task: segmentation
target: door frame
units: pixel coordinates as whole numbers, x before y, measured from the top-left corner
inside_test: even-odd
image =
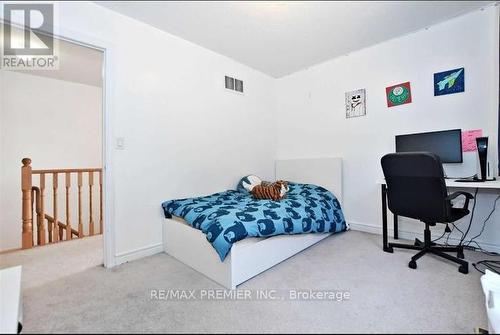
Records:
[[[112,43],[101,39],[55,25],[53,37],[62,40],[103,52],[103,65],[102,110],[102,161],[104,202],[103,206],[104,216],[103,247],[103,256],[104,267],[111,268],[117,265],[116,260],[115,235],[115,208],[114,204],[115,194],[113,168],[114,154],[113,145],[114,141],[113,122],[113,113],[111,91],[112,93],[112,81],[113,65],[111,61],[114,47]]]
[[[113,43],[94,36],[89,35],[54,24],[52,37],[103,52],[103,76],[102,99],[102,157],[104,204],[103,203],[104,220],[103,243],[103,259],[104,267],[111,268],[117,265],[115,242],[115,193],[113,168],[114,154],[114,138],[113,123],[114,117],[111,92],[113,91],[113,83],[111,79],[114,72],[111,60],[115,48]],[[15,22],[8,22],[12,26],[22,29],[25,27]],[[0,23],[2,27],[5,22],[3,17],[0,17]]]

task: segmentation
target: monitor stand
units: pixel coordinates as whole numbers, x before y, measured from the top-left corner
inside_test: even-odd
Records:
[[[455,180],[455,182],[482,182],[487,181],[476,177],[475,175],[474,177],[459,179]]]
[[[488,179],[483,179],[477,178],[476,176],[474,177],[459,179],[455,180],[455,182],[482,182],[491,181],[495,181],[496,179],[495,177]]]

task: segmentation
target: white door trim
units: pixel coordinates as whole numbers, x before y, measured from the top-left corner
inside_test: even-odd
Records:
[[[114,205],[115,193],[113,173],[114,138],[113,125],[114,116],[111,95],[113,83],[111,79],[114,72],[112,58],[114,47],[113,43],[108,41],[60,26],[54,24],[54,37],[63,40],[101,51],[104,53],[103,70],[102,113],[103,113],[102,142],[102,156],[104,202],[103,206],[104,216],[104,230],[103,234],[104,246],[104,266],[110,268],[116,265],[115,230],[115,207]],[[11,25],[23,29],[23,26],[15,22],[10,22]],[[0,24],[4,23],[3,17],[0,17]]]
[[[103,234],[104,248],[104,267],[111,268],[117,264],[116,259],[115,236],[115,207],[114,205],[115,193],[113,173],[114,136],[112,119],[114,121],[111,95],[112,89],[112,81],[113,65],[111,61],[114,48],[111,42],[58,26],[54,26],[54,37],[63,40],[102,51],[104,53],[103,62],[103,74],[102,109],[103,113],[102,142],[103,182],[104,202],[103,206],[104,216],[104,230]]]

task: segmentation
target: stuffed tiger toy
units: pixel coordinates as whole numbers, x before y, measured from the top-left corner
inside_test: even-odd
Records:
[[[251,192],[254,198],[259,199],[270,199],[276,201],[278,201],[284,198],[289,189],[287,181],[279,180],[273,183],[263,182],[258,185],[254,186]]]

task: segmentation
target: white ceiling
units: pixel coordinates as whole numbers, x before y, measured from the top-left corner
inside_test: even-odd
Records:
[[[493,1],[383,1],[281,2],[277,1],[267,2],[256,1],[240,2],[178,2],[153,2],[149,1],[131,2],[115,1],[117,2],[98,2],[101,5],[229,57],[274,77],[280,77],[344,54],[370,46],[386,40],[412,32],[493,3]]]

